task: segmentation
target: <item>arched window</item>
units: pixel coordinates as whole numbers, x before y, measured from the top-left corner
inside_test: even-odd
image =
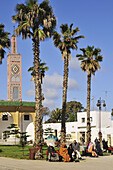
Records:
[[[13,90],[13,99],[18,99],[18,87],[14,87]]]

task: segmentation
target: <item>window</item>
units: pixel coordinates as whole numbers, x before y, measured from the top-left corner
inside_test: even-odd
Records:
[[[15,38],[13,38],[13,53],[16,53],[15,46]]]
[[[86,122],[85,121],[85,118],[82,118],[82,123]]]
[[[13,90],[13,99],[18,99],[18,87],[14,87]]]
[[[29,115],[24,115],[24,120],[29,120]]]
[[[93,120],[93,118],[91,116],[90,119],[91,123]]]
[[[8,119],[8,115],[3,115],[2,118],[3,121],[7,121]]]

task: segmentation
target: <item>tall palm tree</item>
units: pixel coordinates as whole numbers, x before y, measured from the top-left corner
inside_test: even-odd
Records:
[[[4,25],[2,24],[0,24],[0,64],[2,64],[2,58],[3,60],[5,53],[5,49],[4,51],[5,48],[9,49],[10,45],[10,40],[8,36],[10,33],[9,32],[5,32],[4,29]]]
[[[76,36],[76,33],[77,35],[78,31],[80,31],[78,27],[74,29],[72,29],[73,24],[72,23],[69,27],[68,24],[63,25],[62,23],[60,27],[61,31],[61,36],[58,32],[54,32],[53,38],[54,44],[57,48],[59,48],[62,54],[62,58],[64,59],[64,67],[63,84],[63,95],[62,110],[62,114],[61,131],[61,142],[65,141],[66,133],[65,120],[66,106],[67,96],[68,80],[68,74],[69,68],[68,70],[69,64],[69,60],[71,57],[71,49],[76,50],[77,50],[77,45],[78,41],[80,38],[84,38],[84,36]]]
[[[79,60],[81,60],[81,67],[82,71],[86,71],[87,73],[87,145],[91,139],[91,132],[90,117],[90,101],[91,85],[91,76],[96,74],[94,73],[101,68],[100,67],[99,62],[101,62],[103,58],[101,54],[100,56],[101,49],[94,48],[94,46],[88,46],[87,48],[83,48],[79,49],[83,52],[83,54],[79,54],[75,56],[78,57]]]
[[[43,135],[41,113],[42,115],[42,100],[41,93],[40,72],[39,68],[40,64],[39,55],[40,51],[39,47],[40,45],[40,41],[44,40],[46,38],[51,36],[56,25],[56,19],[53,13],[52,7],[50,5],[48,0],[43,1],[42,3],[38,4],[37,0],[30,0],[24,4],[17,4],[16,9],[17,13],[18,14],[12,17],[13,21],[18,23],[18,27],[16,30],[16,32],[18,36],[22,34],[22,38],[24,39],[28,38],[26,37],[32,38],[32,42],[34,58],[35,78],[34,83],[35,81],[35,111],[36,115],[35,128],[35,142],[37,142],[37,140],[41,140]]]

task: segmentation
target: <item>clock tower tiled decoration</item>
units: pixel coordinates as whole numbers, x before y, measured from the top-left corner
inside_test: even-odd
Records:
[[[21,101],[22,99],[22,78],[21,73],[22,75],[21,68],[21,53],[17,54],[17,38],[14,33],[11,38],[11,54],[10,52],[7,56],[7,92],[8,100],[11,101]]]

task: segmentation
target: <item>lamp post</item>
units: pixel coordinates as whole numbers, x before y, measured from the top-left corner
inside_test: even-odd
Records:
[[[97,103],[97,107],[99,107],[99,134],[98,132],[99,135],[100,145],[102,145],[102,138],[101,125],[101,106],[103,102],[103,107],[106,107],[105,100],[103,100],[102,101],[101,96]]]

